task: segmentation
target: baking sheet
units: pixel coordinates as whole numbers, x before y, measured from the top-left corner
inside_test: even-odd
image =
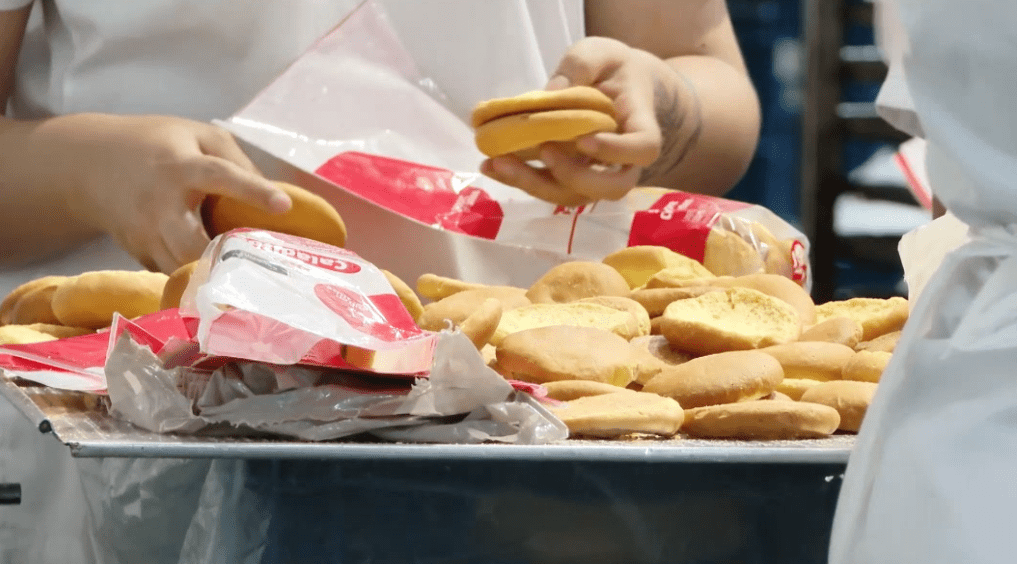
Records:
[[[373,443],[347,441],[307,442],[269,438],[249,438],[158,434],[143,430],[116,418],[90,404],[85,394],[34,386],[20,386],[0,375],[0,392],[44,432],[53,432],[59,440],[68,446],[75,457],[202,458],[357,460],[361,459],[450,460],[580,460],[601,461],[775,463],[846,463],[855,439],[855,435],[837,435],[824,439],[789,441],[728,441],[691,439],[682,437],[665,440],[647,438],[620,441],[572,440],[550,445],[506,445],[502,444],[456,445]]]

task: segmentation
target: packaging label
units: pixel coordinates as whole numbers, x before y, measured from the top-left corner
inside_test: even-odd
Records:
[[[705,253],[706,240],[710,231],[723,213],[751,207],[747,204],[703,195],[674,191],[661,197],[648,209],[635,212],[631,227],[628,246],[649,245],[663,246],[702,263]]]

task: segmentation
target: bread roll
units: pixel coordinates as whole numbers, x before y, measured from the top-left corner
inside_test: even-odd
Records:
[[[330,203],[318,195],[303,188],[283,182],[273,183],[288,194],[292,201],[292,207],[288,212],[276,214],[267,212],[247,203],[231,198],[214,195],[207,196],[200,207],[204,225],[209,235],[213,237],[237,228],[245,227],[268,230],[314,240],[337,247],[344,247],[347,234],[345,225],[340,215]]]
[[[631,391],[622,391],[615,393],[582,397],[558,407],[552,407],[551,411],[564,422],[569,429],[570,436],[582,436],[604,438],[613,438],[635,433],[660,435],[666,437],[675,435],[681,427],[684,419],[683,408],[674,400],[647,393]]]
[[[895,331],[875,338],[870,341],[861,342],[855,347],[858,351],[881,352],[893,352],[900,338],[901,331]]]
[[[419,277],[416,284],[417,292],[420,296],[433,301],[438,301],[457,293],[465,290],[476,289],[487,287],[487,285],[467,282],[434,274],[426,273]]]
[[[449,322],[457,327],[488,299],[493,298],[500,301],[504,312],[530,304],[529,300],[525,296],[525,290],[507,286],[488,286],[458,292],[436,302],[430,303],[423,307],[422,312],[416,323],[423,329],[433,331],[439,331],[447,328]]]
[[[786,376],[777,387],[775,391],[782,393],[794,400],[799,400],[806,390],[821,383],[823,381],[808,379],[788,378]]]
[[[56,340],[57,338],[46,333],[36,330],[24,325],[5,325],[0,327],[0,345],[15,345],[30,344]]]
[[[760,351],[774,357],[782,366],[785,378],[818,380],[820,381],[837,380],[841,378],[842,369],[855,354],[854,350],[847,346],[835,343],[819,342],[794,342],[759,349]]]
[[[892,357],[892,353],[880,351],[857,351],[844,366],[842,370],[842,379],[847,380],[877,383],[881,378],[882,374]]]
[[[643,388],[644,392],[653,393],[672,398],[685,408],[754,400],[771,394],[783,378],[783,372],[779,363],[772,357],[757,351],[737,351],[710,355],[694,359],[681,365],[665,367],[659,374],[648,381]]]
[[[828,406],[811,403],[772,401],[752,401],[687,409],[682,429],[689,436],[699,438],[763,440],[788,440],[827,437],[837,430],[840,423],[839,412]]]
[[[787,303],[752,289],[744,288],[731,288],[721,292],[708,293],[699,297],[673,302],[664,312],[661,323],[661,331],[674,348],[696,354],[710,354],[729,351],[753,349],[795,341],[801,333],[801,321],[799,313]]]
[[[496,346],[508,335],[520,331],[539,327],[560,326],[592,327],[611,332],[628,340],[638,336],[638,325],[634,317],[629,313],[597,304],[579,302],[563,304],[533,304],[510,310],[504,312],[499,326],[491,340]]]
[[[493,120],[507,116],[539,111],[574,109],[594,110],[615,117],[615,110],[613,100],[597,88],[589,86],[574,86],[557,90],[534,90],[510,97],[492,99],[479,102],[474,108],[471,115],[472,127],[477,128]]]
[[[803,326],[810,326],[815,323],[816,315],[816,307],[810,295],[797,283],[785,277],[773,274],[760,273],[736,277],[720,277],[711,284],[720,287],[737,287],[748,288],[756,290],[785,302],[794,307],[798,312],[801,318]]]
[[[868,407],[871,403],[877,388],[877,384],[868,382],[838,380],[823,383],[807,390],[800,399],[801,402],[814,403],[828,406],[837,410],[840,416],[839,430],[858,433]]]
[[[650,333],[650,317],[646,309],[640,304],[630,298],[618,296],[598,296],[594,297],[580,299],[575,303],[591,303],[630,313],[636,321],[636,329],[634,334],[638,336],[648,336]]]
[[[649,289],[656,288],[668,288],[710,285],[717,277],[696,261],[688,258],[686,263],[679,266],[672,266],[659,271],[650,277],[645,284],[645,288]]]
[[[170,274],[164,287],[162,296],[160,302],[160,309],[165,310],[179,307],[184,292],[199,261],[193,261],[178,268]]]
[[[57,339],[61,339],[79,336],[95,332],[89,328],[74,327],[70,327],[59,325],[37,323],[26,326],[27,328],[53,336]]]
[[[703,264],[709,271],[718,276],[728,275],[733,276],[740,276],[762,272],[764,268],[764,263],[760,252],[738,234],[715,226],[708,234],[705,247]]]
[[[684,299],[694,298],[710,292],[724,291],[720,288],[711,286],[697,286],[684,288],[660,288],[635,290],[630,294],[630,298],[642,305],[651,318],[660,316],[672,302]]]
[[[681,351],[677,351],[672,347],[665,337],[661,335],[647,335],[630,340],[632,345],[645,350],[658,359],[667,365],[676,366],[687,362],[693,358],[691,354]]]
[[[161,273],[142,271],[94,271],[72,277],[60,283],[52,299],[53,312],[61,325],[97,329],[110,326],[115,312],[129,319],[158,311],[168,276]]]
[[[625,248],[610,254],[601,261],[616,269],[625,279],[628,283],[630,288],[634,289],[646,285],[651,277],[664,270],[675,268],[698,272],[700,277],[714,277],[711,273],[697,261],[675,252],[668,248],[662,246],[643,245]]]
[[[818,323],[834,317],[847,317],[853,319],[861,324],[863,329],[862,341],[869,341],[888,333],[901,330],[908,318],[909,312],[908,303],[906,299],[899,297],[893,297],[888,299],[872,298],[856,298],[840,301],[832,301],[819,305],[816,309]]]
[[[845,317],[833,317],[804,330],[799,339],[801,341],[813,341],[837,343],[853,348],[858,345],[863,333],[861,325],[855,320]]]
[[[52,319],[52,312],[49,303],[52,293],[59,282],[66,278],[65,276],[46,276],[25,282],[12,290],[0,303],[0,325],[20,323],[15,318],[15,309],[19,302],[25,295],[37,290],[49,288],[51,290],[43,290],[45,299],[34,298],[44,304],[47,315],[40,315],[27,312],[35,310],[36,306],[26,306],[26,311],[23,315],[24,319],[21,323],[28,323],[43,322],[52,323],[52,321],[32,321],[27,319],[33,317],[48,317]]]
[[[52,300],[58,286],[68,278],[63,276],[48,276],[27,283],[13,292],[20,294],[13,303],[9,316],[10,324],[27,325],[35,323],[61,324],[53,311]]]
[[[634,348],[624,339],[610,332],[590,327],[546,326],[515,332],[505,337],[496,347],[497,364],[503,375],[513,379],[539,384],[561,380],[588,380],[623,387],[635,380],[640,361]]]
[[[588,261],[575,261],[558,265],[550,269],[531,286],[525,295],[534,303],[567,303],[590,297],[601,296],[618,296],[627,297],[630,292],[628,284],[619,272],[604,263]]]
[[[543,385],[547,392],[547,397],[560,401],[572,401],[582,397],[622,392],[631,390],[613,385],[601,382],[586,380],[561,380],[543,383]]]
[[[481,304],[479,308],[467,317],[460,326],[461,332],[468,337],[475,346],[480,350],[489,343],[500,322],[503,311],[501,303],[498,299],[488,298]]]

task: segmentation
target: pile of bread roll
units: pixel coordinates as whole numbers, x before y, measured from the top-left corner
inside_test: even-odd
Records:
[[[771,440],[827,437],[836,432],[856,432],[909,313],[905,298],[858,298],[815,305],[807,292],[788,278],[772,274],[717,276],[698,262],[663,247],[639,246],[616,251],[599,262],[573,261],[552,268],[527,288],[479,285],[428,274],[417,280],[417,293],[429,301],[415,318],[423,329],[436,330],[458,326],[483,353],[490,366],[506,378],[544,385],[555,404],[551,408],[568,426],[572,436],[604,438],[683,435],[700,438]],[[404,287],[405,301],[421,304],[417,295]]]

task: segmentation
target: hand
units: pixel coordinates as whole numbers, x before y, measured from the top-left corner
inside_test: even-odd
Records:
[[[53,119],[39,132],[53,149],[54,165],[60,169],[57,177],[71,212],[85,222],[114,236],[125,249],[147,268],[168,273],[200,256],[210,241],[201,221],[199,207],[206,194],[216,194],[246,201],[269,212],[286,212],[292,204],[287,195],[259,173],[228,132],[212,125],[174,117],[152,116],[119,116],[96,114],[74,114]]]
[[[575,206],[603,199],[616,200],[625,196],[638,182],[642,169],[654,163],[661,153],[662,137],[656,114],[655,98],[661,72],[674,73],[666,63],[650,53],[629,47],[620,41],[596,36],[579,41],[566,53],[545,89],[552,90],[581,85],[595,86],[614,100],[619,126],[618,133],[599,133],[582,137],[574,143],[545,143],[540,148],[540,157],[546,167],[533,168],[512,154],[487,160],[480,166],[483,173],[503,183],[517,187],[538,198],[561,205]]]

